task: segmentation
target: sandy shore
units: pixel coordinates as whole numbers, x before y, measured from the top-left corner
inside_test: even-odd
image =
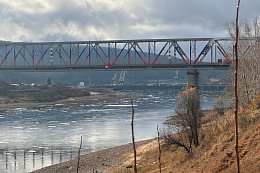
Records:
[[[125,145],[119,146],[102,150],[84,155],[80,156],[80,165],[79,172],[82,173],[100,173],[113,172],[112,167],[114,167],[119,164],[124,162],[126,160],[125,159],[121,157],[123,155],[132,151],[133,151],[133,145],[131,144],[127,144]],[[77,168],[78,158],[74,158],[74,159],[69,161],[49,166],[32,172],[33,173],[68,173],[77,172]],[[142,145],[150,143],[152,139],[151,140],[147,140],[138,142],[136,142],[136,147],[142,146]]]

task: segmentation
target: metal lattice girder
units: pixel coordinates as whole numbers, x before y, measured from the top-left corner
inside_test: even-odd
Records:
[[[213,40],[212,40],[208,41],[208,42],[199,55],[196,59],[193,64],[197,64],[196,63],[199,59],[201,56],[203,57],[199,60],[202,62],[202,61],[205,57],[209,51],[212,47],[213,43],[214,44]]]
[[[190,61],[188,57],[176,41],[174,48],[175,48],[175,49],[179,54],[185,63],[188,64],[189,60]],[[186,57],[186,61],[185,59]]]
[[[218,49],[223,56],[227,62],[231,62],[233,60],[230,59],[228,54],[223,47],[219,42],[220,41],[216,41],[216,44]]]
[[[35,69],[47,70],[64,69],[107,69],[118,69],[122,67],[132,69],[146,68],[168,67],[177,68],[179,66],[183,68],[183,64],[187,66],[201,64],[214,64],[219,65],[217,59],[227,59],[228,62],[231,62],[228,55],[234,52],[229,52],[227,48],[218,42],[233,42],[232,38],[184,38],[182,39],[154,39],[132,40],[119,40],[97,41],[56,42],[4,42],[0,43],[0,70],[24,70],[28,69],[28,71]],[[194,43],[194,56],[196,56],[196,51],[201,53],[192,59],[191,43]],[[213,45],[215,45],[215,61],[213,61]],[[211,50],[211,54],[209,58],[208,52]],[[164,57],[169,53],[169,58]],[[171,56],[175,57],[173,62]],[[253,48],[251,48],[246,51],[249,51]]]

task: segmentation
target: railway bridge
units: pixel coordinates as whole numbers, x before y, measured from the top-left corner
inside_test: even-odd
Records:
[[[175,39],[149,39],[127,40],[90,41],[60,42],[0,42],[0,71],[32,72],[43,71],[41,72],[94,70],[101,70],[105,71],[112,70],[165,70],[182,69],[187,70],[189,86],[198,86],[198,82],[199,70],[219,70],[228,69],[233,59],[233,44],[234,40],[231,38],[177,38]]]

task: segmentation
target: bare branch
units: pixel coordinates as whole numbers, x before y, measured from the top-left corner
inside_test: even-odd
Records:
[[[157,124],[158,139],[158,146],[159,154],[158,158],[159,162],[159,167],[160,173],[161,173],[161,154],[160,141],[160,136],[158,126]]]
[[[132,120],[131,124],[132,134],[133,150],[134,152],[134,169],[135,173],[137,173],[136,160],[136,150],[135,146],[134,133],[134,124],[133,126],[134,118],[134,112],[133,101],[131,100],[132,114]]]
[[[77,169],[77,173],[78,173],[79,169],[80,155],[80,151],[82,147],[82,137],[81,135],[80,148],[79,146],[78,156]]]
[[[238,0],[237,10],[236,19],[236,39],[234,47],[235,47],[235,55],[236,59],[235,63],[235,82],[234,87],[235,91],[235,111],[234,109],[235,116],[234,114],[235,120],[235,135],[236,141],[235,148],[236,156],[237,168],[237,172],[240,173],[239,161],[238,144],[238,120],[237,116],[238,110],[238,91],[237,87],[238,75],[237,76],[238,70],[238,39],[238,35],[239,31],[238,26],[238,18],[239,10],[240,0]]]

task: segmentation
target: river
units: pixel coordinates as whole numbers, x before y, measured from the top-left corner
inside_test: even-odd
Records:
[[[47,108],[34,110],[21,108],[14,109],[0,114],[0,172],[5,173],[13,173],[11,172],[22,173],[27,172],[47,166],[69,160],[77,156],[81,135],[83,139],[81,154],[92,152],[107,148],[124,144],[131,142],[131,109],[130,100],[121,100],[111,103],[104,102],[104,103],[89,105],[82,105],[78,107],[55,109],[51,107]],[[141,96],[133,100],[135,113],[134,126],[136,141],[154,138],[157,134],[156,129],[157,124],[161,130],[165,126],[162,124],[169,116],[174,115],[174,108],[177,91],[171,90],[166,91],[156,90],[151,91],[134,91],[133,93]],[[213,92],[201,93],[201,105],[202,109],[212,109],[212,104],[219,94]],[[131,93],[129,90],[127,93]]]

